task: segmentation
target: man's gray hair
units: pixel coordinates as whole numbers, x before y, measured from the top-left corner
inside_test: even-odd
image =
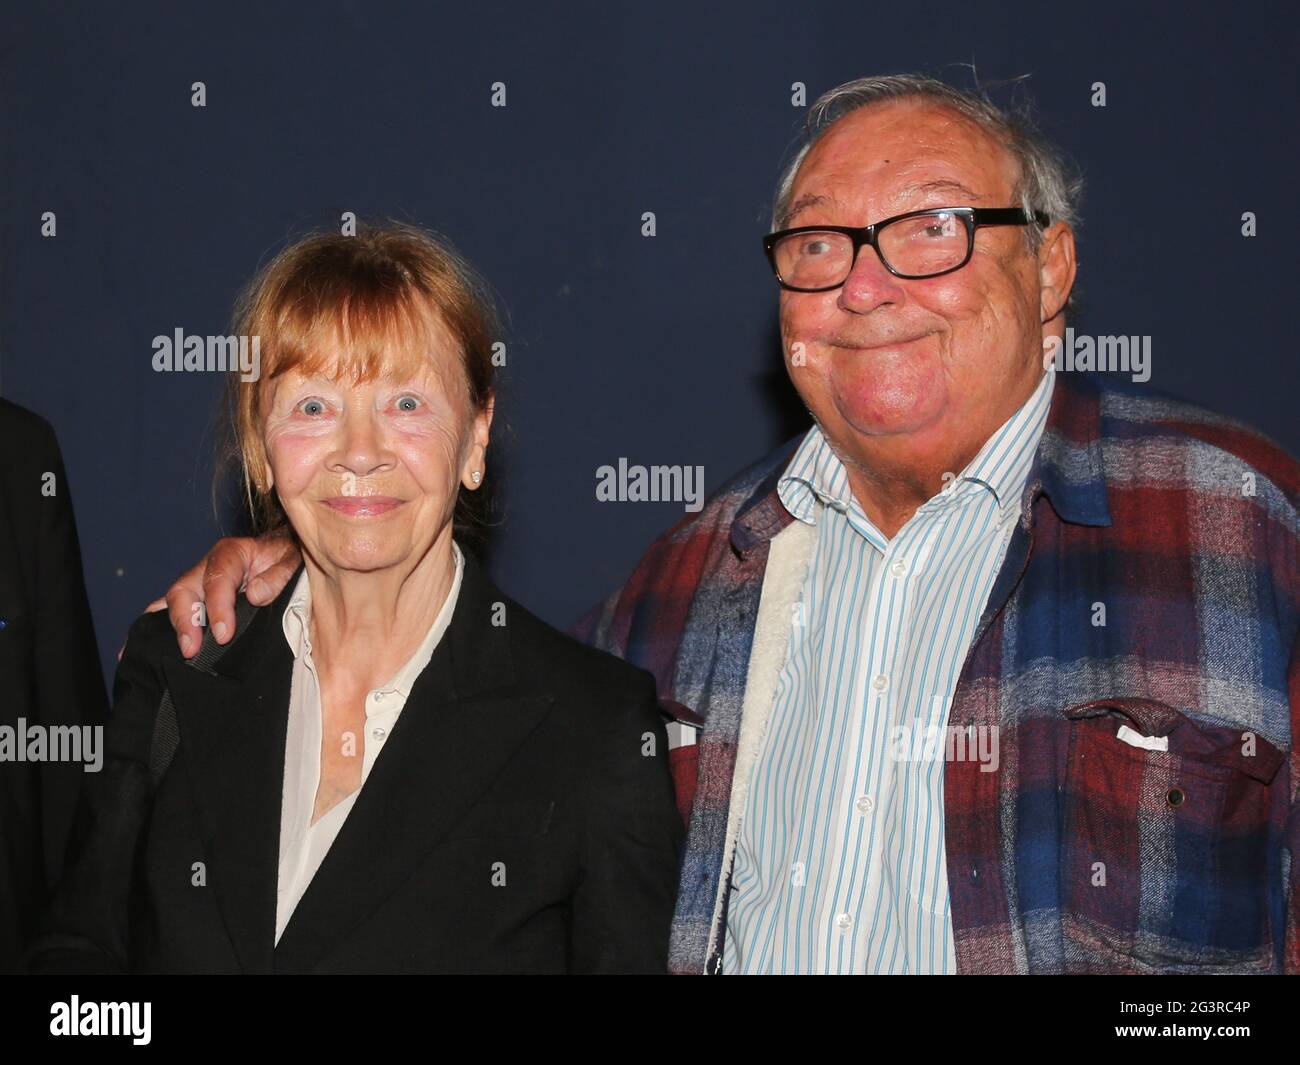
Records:
[[[773,208],[772,229],[786,228],[792,188],[799,169],[809,150],[837,120],[860,108],[887,101],[915,100],[941,106],[970,120],[1000,141],[1018,162],[1020,174],[1014,194],[1026,211],[1043,210],[1052,222],[1063,221],[1077,229],[1082,180],[1070,170],[1062,154],[1040,137],[1026,114],[1012,114],[998,107],[983,93],[960,90],[937,79],[917,74],[897,74],[866,77],[837,86],[820,96],[810,108],[805,123],[804,142],[780,177]],[[1024,228],[1031,250],[1036,250],[1041,240],[1040,228],[1030,225]]]

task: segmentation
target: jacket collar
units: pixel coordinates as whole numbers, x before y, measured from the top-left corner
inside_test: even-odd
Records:
[[[1022,523],[1029,523],[1034,498],[1040,493],[1046,496],[1059,517],[1067,523],[1089,526],[1109,526],[1111,522],[1103,457],[1103,430],[1101,422],[1102,385],[1090,373],[1057,372],[1053,401],[1022,500]]]
[[[467,558],[459,597],[448,630],[412,689],[411,696],[332,846],[294,912],[277,946],[274,939],[285,743],[294,658],[280,624],[298,573],[271,606],[257,610],[244,632],[208,673],[171,659],[163,667],[177,712],[183,762],[189,772],[211,885],[242,968],[247,972],[308,971],[411,876],[421,859],[476,801],[550,709],[553,698],[513,669],[510,626],[498,623],[499,604],[507,602],[476,562]]]
[[[1102,452],[1101,387],[1090,374],[1058,371],[1044,430],[1038,444],[1021,500],[1021,524],[1029,525],[1037,495],[1045,495],[1060,518],[1068,523],[1093,526],[1111,525]],[[731,526],[730,542],[742,557],[757,545],[765,543],[795,519],[780,500],[777,488],[805,433],[779,446],[759,467],[771,467],[741,505]]]

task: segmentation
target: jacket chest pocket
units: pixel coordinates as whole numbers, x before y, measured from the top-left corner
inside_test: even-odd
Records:
[[[1192,972],[1267,971],[1273,962],[1268,904],[1276,846],[1269,820],[1275,797],[1271,785],[1284,756],[1265,738],[1235,729],[1205,727],[1168,705],[1148,700],[1118,699],[1085,704],[1065,711],[1071,722],[1062,808],[1061,890],[1067,971]]]

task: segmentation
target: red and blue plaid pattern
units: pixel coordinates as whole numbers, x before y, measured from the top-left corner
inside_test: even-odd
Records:
[[[954,694],[948,725],[997,727],[999,770],[986,774],[975,760],[947,762],[944,777],[946,858],[959,973],[1198,972],[1300,972],[1299,762],[1291,743],[1300,714],[1300,576],[1298,572],[1300,466],[1280,448],[1247,427],[1155,392],[1062,372],[1021,503],[1021,515]],[[770,539],[791,520],[775,490],[797,439],[741,474],[652,545],[626,584],[575,626],[578,636],[655,673],[662,699],[688,708],[701,720],[693,794],[678,796],[689,823],[670,952],[674,972],[716,971],[723,936],[712,936],[745,682]],[[1152,742],[1138,746],[1118,736],[1121,725]]]

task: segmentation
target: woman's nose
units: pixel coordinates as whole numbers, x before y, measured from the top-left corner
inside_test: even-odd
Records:
[[[342,439],[334,464],[359,477],[365,477],[384,470],[392,465],[392,455],[385,445],[382,432],[372,416],[352,415],[345,419],[342,429]]]

